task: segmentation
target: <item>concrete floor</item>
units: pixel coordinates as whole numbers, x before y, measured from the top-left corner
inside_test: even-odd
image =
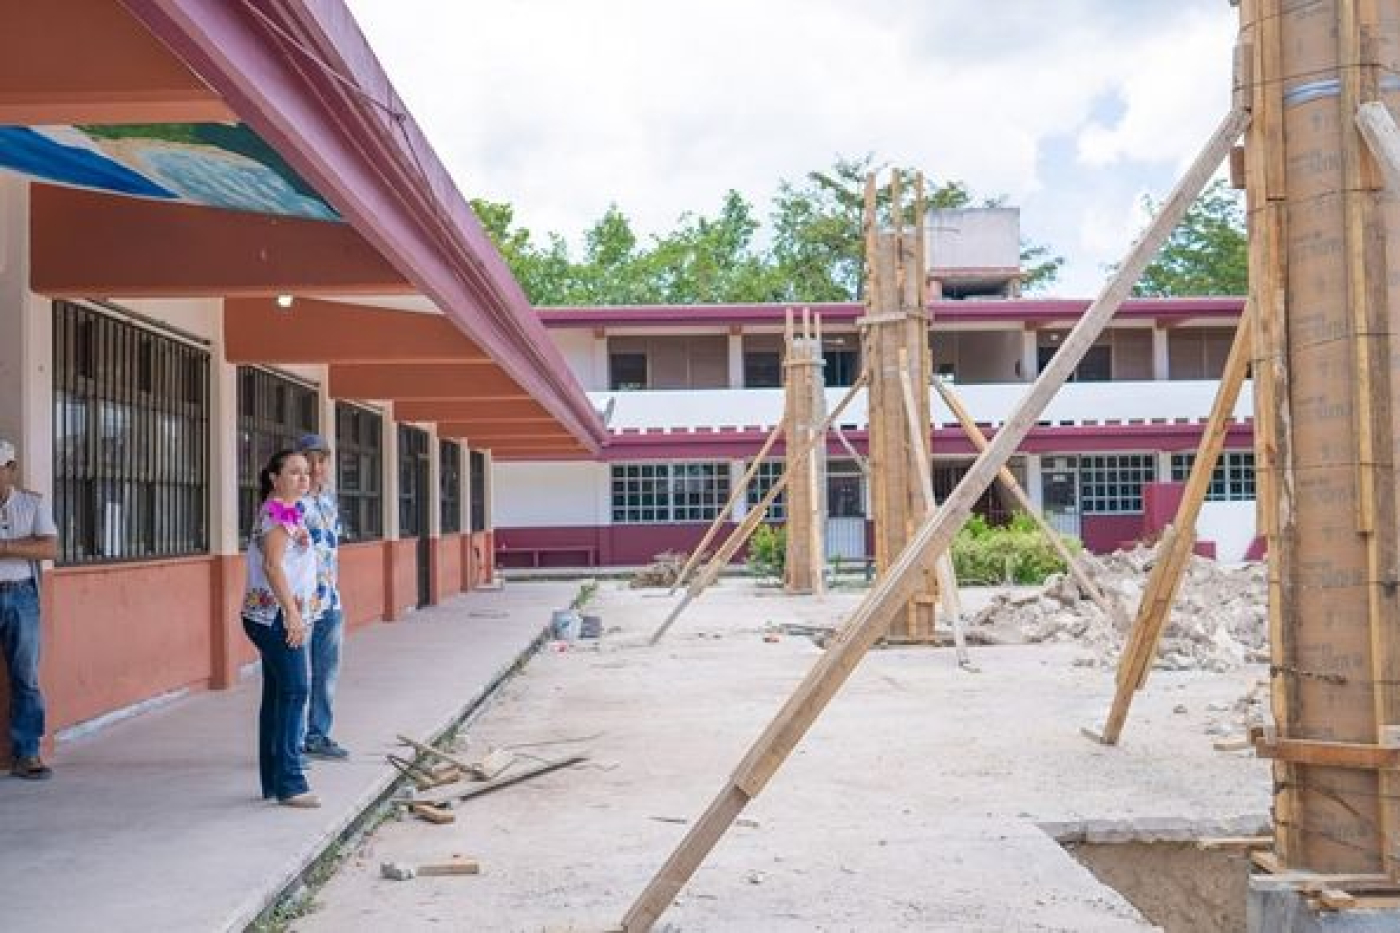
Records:
[[[1101,723],[1112,693],[1113,672],[1075,667],[1073,645],[973,649],[981,674],[959,671],[949,650],[909,649],[873,652],[778,775],[711,855],[662,922],[661,929],[741,931],[1127,931],[1153,928],[1117,892],[1105,887],[1058,845],[1053,836],[1142,840],[1256,833],[1267,825],[1268,766],[1246,754],[1215,752],[1205,731],[1209,704],[1228,704],[1246,693],[1261,669],[1228,674],[1156,673],[1137,700],[1120,748],[1103,748],[1079,736],[1079,728]],[[608,631],[600,644],[543,654],[508,684],[467,735],[473,748],[597,737],[528,749],[544,757],[586,750],[591,763],[462,804],[455,825],[389,822],[363,843],[320,894],[317,911],[294,925],[300,931],[467,929],[509,931],[613,926],[713,796],[753,740],[818,656],[819,649],[802,636],[764,643],[761,632],[768,623],[828,624],[845,617],[859,597],[789,598],[741,581],[727,581],[701,597],[656,650],[640,646],[673,602],[664,596],[605,583],[595,607]],[[380,861],[432,862],[456,854],[482,860],[482,875],[390,881],[379,878]]]
[[[549,609],[568,602],[578,587],[570,584],[534,584],[462,596],[401,622],[367,627],[349,637],[339,690],[337,737],[355,753],[349,763],[317,763],[309,778],[326,805],[315,812],[284,809],[260,800],[256,768],[256,710],[260,686],[255,675],[232,691],[195,695],[58,746],[55,780],[38,785],[7,778],[0,787],[0,929],[35,931],[184,931],[241,930],[388,787],[394,774],[383,759],[400,732],[417,736],[437,735],[521,657],[549,620]]]

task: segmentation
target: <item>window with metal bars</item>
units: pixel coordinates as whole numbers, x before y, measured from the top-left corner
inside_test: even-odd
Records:
[[[696,463],[622,464],[612,466],[612,516],[615,523],[632,524],[712,521],[729,494],[730,482],[727,462],[694,462]]]
[[[345,541],[381,540],[383,534],[382,452],[383,446],[383,419],[379,414],[349,403],[338,402],[336,408],[337,495],[340,505]]]
[[[168,558],[209,552],[209,354],[207,349],[83,305],[60,301],[53,303],[54,453],[54,511],[59,530],[59,564],[70,565]]]
[[[1155,456],[1151,454],[1110,454],[1106,455],[1080,456],[1079,461],[1080,509],[1083,514],[1126,514],[1141,513],[1143,509],[1142,486],[1155,480]]]
[[[759,466],[746,491],[747,506],[751,510],[757,506],[783,474],[785,462],[778,460],[764,460]],[[786,517],[786,495],[784,491],[778,495],[769,509],[766,520],[771,521],[784,521]]]
[[[429,512],[425,509],[420,509],[420,497],[429,496],[429,490],[420,487],[422,479],[427,473],[425,461],[428,455],[429,436],[424,430],[406,425],[398,425],[398,458],[399,480],[398,495],[400,536],[405,537],[416,537],[429,534],[426,523]]]
[[[260,502],[259,472],[277,451],[295,448],[302,436],[319,431],[319,397],[316,389],[279,374],[258,367],[242,366],[237,368],[238,480],[240,546],[246,548]]]
[[[1250,451],[1224,451],[1217,460],[1206,496],[1207,501],[1248,501],[1256,498],[1254,453]],[[1173,482],[1186,482],[1197,455],[1193,452],[1173,454],[1171,462]]]
[[[461,447],[458,443],[446,440],[439,440],[440,530],[443,535],[460,533],[462,529],[461,474]]]
[[[487,486],[486,458],[484,453],[477,451],[469,451],[469,487],[470,531],[475,532],[486,531],[487,523],[486,504]]]

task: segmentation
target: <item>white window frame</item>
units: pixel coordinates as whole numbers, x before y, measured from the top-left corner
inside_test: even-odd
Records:
[[[1226,450],[1221,453],[1213,472],[1206,496],[1206,501],[1253,501],[1256,497],[1256,465],[1254,451]],[[1196,451],[1173,453],[1171,457],[1171,476],[1173,482],[1185,482],[1197,457]]]
[[[1152,453],[1131,453],[1080,454],[1078,459],[1079,471],[1079,510],[1081,515],[1122,515],[1141,514],[1143,510],[1142,486],[1156,480],[1156,456]]]
[[[751,512],[759,503],[783,474],[785,469],[785,460],[771,459],[761,462],[746,491],[747,508]],[[764,521],[786,521],[786,490],[777,496],[768,511]],[[752,461],[746,461],[746,467],[751,465]]]
[[[713,521],[728,498],[731,480],[728,461],[689,461],[667,462],[637,461],[612,464],[610,471],[610,512],[613,524],[627,525],[682,524],[707,523]],[[639,498],[649,492],[652,498],[651,504],[644,504]],[[631,496],[640,497],[631,502]]]

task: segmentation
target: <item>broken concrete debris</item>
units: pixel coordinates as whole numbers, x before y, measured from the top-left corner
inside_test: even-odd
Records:
[[[1225,671],[1268,660],[1266,574],[1264,564],[1228,566],[1193,555],[1154,664],[1157,669]],[[1079,590],[1072,578],[1056,574],[1036,589],[1001,595],[971,620],[969,637],[984,644],[1076,642],[1089,651],[1075,661],[1078,666],[1114,667],[1127,635]],[[1101,557],[1086,554],[1084,563],[1090,576],[1110,597],[1118,600],[1133,616],[1157,552],[1153,548],[1140,546]]]

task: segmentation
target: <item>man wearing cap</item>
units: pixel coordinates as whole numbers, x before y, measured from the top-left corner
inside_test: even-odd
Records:
[[[39,745],[45,730],[45,711],[39,683],[40,609],[38,586],[38,562],[57,558],[57,529],[50,511],[39,494],[19,488],[16,448],[13,443],[0,437],[0,642],[10,683],[10,736],[12,761],[11,774],[28,780],[44,780],[53,774],[40,758]]]
[[[311,684],[307,733],[303,750],[308,756],[330,760],[346,760],[349,752],[331,738],[334,693],[339,670],[343,631],[343,620],[338,583],[338,547],[342,532],[338,504],[329,481],[334,462],[330,445],[322,435],[310,434],[299,439],[298,450],[307,458],[310,468],[310,491],[300,504],[317,558],[317,602],[321,613],[312,621],[310,650]]]

